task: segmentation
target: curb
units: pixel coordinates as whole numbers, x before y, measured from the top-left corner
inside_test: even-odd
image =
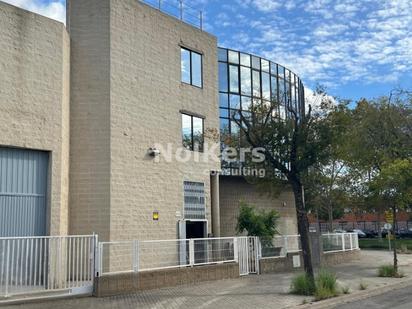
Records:
[[[412,286],[412,279],[408,279],[401,282],[390,284],[380,287],[372,289],[368,291],[360,291],[354,294],[350,294],[336,297],[329,299],[317,302],[313,302],[308,304],[296,306],[303,309],[309,308],[314,309],[322,309],[326,308],[331,309],[336,307],[336,306],[350,303],[362,300],[385,293],[385,292],[392,291],[400,289],[407,287]]]

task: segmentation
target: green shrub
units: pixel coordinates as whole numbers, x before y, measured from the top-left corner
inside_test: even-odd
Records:
[[[383,265],[379,267],[378,272],[378,276],[381,277],[395,277],[396,273],[395,268],[394,269],[393,265]]]
[[[318,301],[330,298],[337,296],[337,293],[333,293],[329,290],[323,287],[320,287],[316,289],[315,295],[315,299]]]
[[[381,277],[389,277],[400,278],[404,276],[404,274],[400,272],[396,272],[394,266],[389,264],[387,265],[383,265],[379,267],[378,272],[378,276]]]
[[[321,270],[318,275],[316,279],[316,289],[315,296],[316,300],[320,300],[337,296],[338,292],[337,293],[337,288],[336,275],[330,272],[325,270]]]
[[[291,293],[299,295],[303,295],[308,296],[314,295],[316,300],[320,300],[337,296],[338,294],[337,288],[336,275],[330,272],[325,270],[321,270],[316,277],[315,283],[314,285],[306,274],[302,274],[298,275],[292,279],[291,288]]]
[[[292,279],[291,288],[291,293],[293,294],[309,296],[314,294],[316,289],[314,285],[307,275],[305,274],[300,274],[298,275]]]

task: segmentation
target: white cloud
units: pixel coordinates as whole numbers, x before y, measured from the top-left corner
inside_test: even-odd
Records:
[[[251,3],[258,9],[264,12],[267,12],[274,11],[281,7],[281,3],[276,0],[255,0]]]
[[[65,5],[64,1],[53,0],[46,3],[39,0],[2,0],[2,1],[22,8],[56,20],[65,23],[66,16],[66,12]]]
[[[246,27],[236,29],[249,34],[250,41],[247,46],[250,51],[263,56],[286,66],[296,73],[306,82],[313,85],[317,83],[323,84],[332,90],[338,85],[350,82],[359,82],[366,85],[370,83],[395,83],[406,74],[412,73],[412,1],[404,0],[319,0],[295,1],[295,7],[286,7],[286,0],[279,6],[280,0],[275,2],[275,12],[271,11],[265,12],[260,16],[254,18]],[[236,43],[226,38],[226,45],[231,46]],[[267,1],[256,1],[261,4]]]
[[[321,106],[322,102],[329,102],[329,104],[336,105],[338,104],[334,97],[331,96],[326,94],[320,94],[314,91],[310,88],[309,87],[305,87],[305,110],[308,111],[310,106],[314,112],[320,111]]]

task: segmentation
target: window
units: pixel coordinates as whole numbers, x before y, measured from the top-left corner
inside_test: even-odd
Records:
[[[228,52],[228,56],[229,62],[237,64],[239,64],[239,53],[234,51],[229,50]]]
[[[218,51],[218,60],[220,61],[227,62],[228,59],[227,54],[227,50],[225,49],[219,48]]]
[[[233,65],[229,65],[229,79],[230,83],[229,84],[230,88],[230,92],[237,93],[239,92],[239,81],[238,70],[238,66]]]
[[[271,62],[270,65],[270,71],[272,75],[277,75],[277,65],[275,63]]]
[[[241,79],[241,94],[248,95],[250,96],[251,94],[251,72],[250,68],[247,68],[242,66],[240,69]]]
[[[186,114],[182,114],[182,136],[183,146],[187,149],[193,151],[203,151],[204,135],[204,120],[201,118]]]
[[[260,72],[258,71],[253,70],[252,76],[253,82],[253,96],[258,97],[262,96],[261,95],[260,78]]]
[[[263,98],[269,100],[270,98],[270,77],[269,73],[266,73],[262,72],[262,94]]]
[[[252,57],[252,67],[257,70],[261,70],[260,62],[260,58],[253,56]]]
[[[222,92],[228,92],[228,73],[227,64],[225,63],[221,63],[220,61],[219,66],[219,91]]]
[[[196,182],[184,181],[184,219],[206,219],[205,194],[204,183]]]
[[[271,76],[271,100],[275,102],[279,101],[277,99],[277,80],[276,76]]]
[[[240,56],[240,63],[243,67],[244,66],[250,67],[250,55],[241,53]]]
[[[202,87],[202,55],[193,51],[181,47],[181,81],[185,83],[193,85],[198,87]]]
[[[265,72],[269,72],[269,61],[264,59],[261,59],[261,70]]]
[[[240,109],[240,96],[238,95],[230,95],[230,108],[233,109]]]

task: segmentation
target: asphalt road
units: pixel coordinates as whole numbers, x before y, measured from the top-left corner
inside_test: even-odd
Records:
[[[392,291],[360,301],[334,307],[336,309],[367,309],[371,308],[376,309],[384,308],[397,309],[412,309],[412,290],[411,285],[405,288]]]

